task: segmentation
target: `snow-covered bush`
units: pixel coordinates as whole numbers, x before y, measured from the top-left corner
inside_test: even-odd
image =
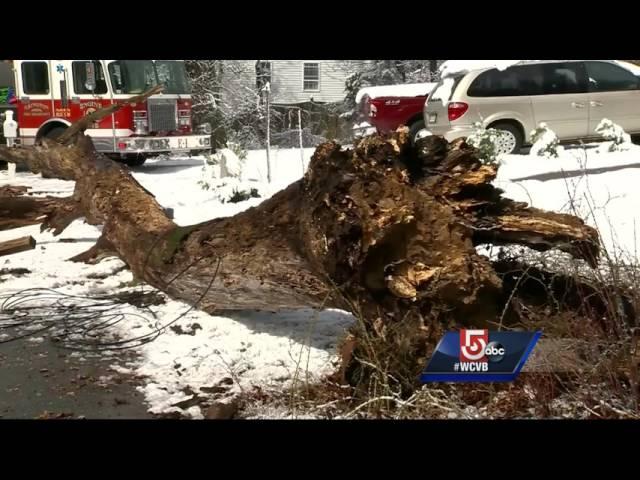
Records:
[[[212,146],[220,147],[230,142],[241,144],[244,148],[259,148],[263,146],[266,137],[265,104],[261,91],[253,82],[248,83],[244,80],[258,74],[257,68],[260,61],[252,62],[241,60],[188,60],[185,65],[191,80],[192,87],[194,124],[210,123],[212,130]]]
[[[257,188],[250,187],[248,190],[239,190],[235,189],[230,197],[227,199],[229,203],[237,203],[248,200],[251,198],[261,198]],[[225,203],[223,199],[223,203]]]
[[[477,149],[479,158],[483,163],[490,164],[498,164],[498,151],[497,140],[501,132],[495,129],[486,129],[480,121],[473,124],[474,132],[468,136],[467,143]]]
[[[198,183],[203,189],[208,190],[212,188],[212,185],[217,185],[228,178],[233,179],[240,180],[242,176],[244,161],[247,156],[247,152],[243,150],[236,145],[230,145],[236,149],[243,158],[238,155],[230,148],[218,149],[215,153],[205,157],[205,161],[202,169],[203,177]]]
[[[259,198],[263,196],[262,190],[267,187],[260,183],[253,181],[243,181],[238,178],[228,177],[226,178],[211,178],[207,180],[201,180],[199,183],[204,190],[209,190],[212,194],[212,198],[222,203],[235,203],[247,200],[251,198]]]
[[[220,179],[220,169],[219,158],[213,154],[209,154],[204,156],[204,163],[202,169],[202,178],[197,182],[203,190],[208,190],[210,187],[212,182],[214,182]]]
[[[243,162],[247,159],[248,155],[248,154],[247,150],[243,148],[241,144],[233,142],[228,142],[228,148]]]
[[[224,148],[217,151],[215,155],[217,155],[219,159],[220,169],[220,177],[223,178],[227,177],[240,178],[243,170],[244,162],[234,151],[229,148]]]
[[[607,119],[603,119],[596,128],[595,131],[608,141],[604,146],[609,152],[621,151],[628,150],[632,144],[630,135],[625,132],[622,127]]]
[[[558,158],[564,149],[560,144],[559,140],[556,134],[550,129],[546,123],[541,122],[535,130],[531,134],[533,144],[530,151],[530,155],[548,158]]]
[[[222,203],[235,203],[263,196],[260,191],[265,187],[254,181],[242,181],[244,163],[247,157],[247,152],[238,144],[229,143],[229,148],[218,149],[215,153],[205,157],[203,168],[203,177],[198,183],[203,190],[212,191],[212,197]]]

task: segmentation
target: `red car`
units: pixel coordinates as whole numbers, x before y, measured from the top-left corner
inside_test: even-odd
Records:
[[[357,109],[357,121],[353,128],[356,137],[373,133],[387,133],[395,130],[402,125],[410,128],[411,139],[413,139],[419,131],[425,128],[423,113],[424,106],[429,94],[437,83],[421,83],[419,84],[409,84],[369,87],[361,89],[356,96]]]

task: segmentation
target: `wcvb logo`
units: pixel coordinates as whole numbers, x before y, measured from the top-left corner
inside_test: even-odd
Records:
[[[460,330],[460,351],[459,358],[461,362],[487,362],[485,351],[489,342],[489,334],[488,330]]]
[[[515,380],[541,335],[541,332],[503,331],[492,331],[476,329],[464,329],[459,331],[445,333],[421,377],[423,382],[498,382]]]

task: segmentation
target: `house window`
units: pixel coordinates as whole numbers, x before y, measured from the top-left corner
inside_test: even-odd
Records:
[[[271,83],[271,62],[265,61],[256,61],[256,89],[261,90],[267,83]]]
[[[308,91],[319,91],[319,63],[304,63],[303,90]]]
[[[22,73],[23,89],[25,94],[49,94],[49,77],[48,66],[46,62],[26,62],[22,64]]]

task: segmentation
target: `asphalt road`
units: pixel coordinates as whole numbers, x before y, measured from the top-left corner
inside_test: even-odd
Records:
[[[0,418],[9,419],[65,418],[74,419],[82,418],[91,419],[133,419],[154,418],[147,411],[143,395],[136,390],[136,380],[114,372],[110,368],[115,360],[83,355],[59,348],[47,339],[40,343],[33,343],[27,340],[18,340],[0,345]]]

